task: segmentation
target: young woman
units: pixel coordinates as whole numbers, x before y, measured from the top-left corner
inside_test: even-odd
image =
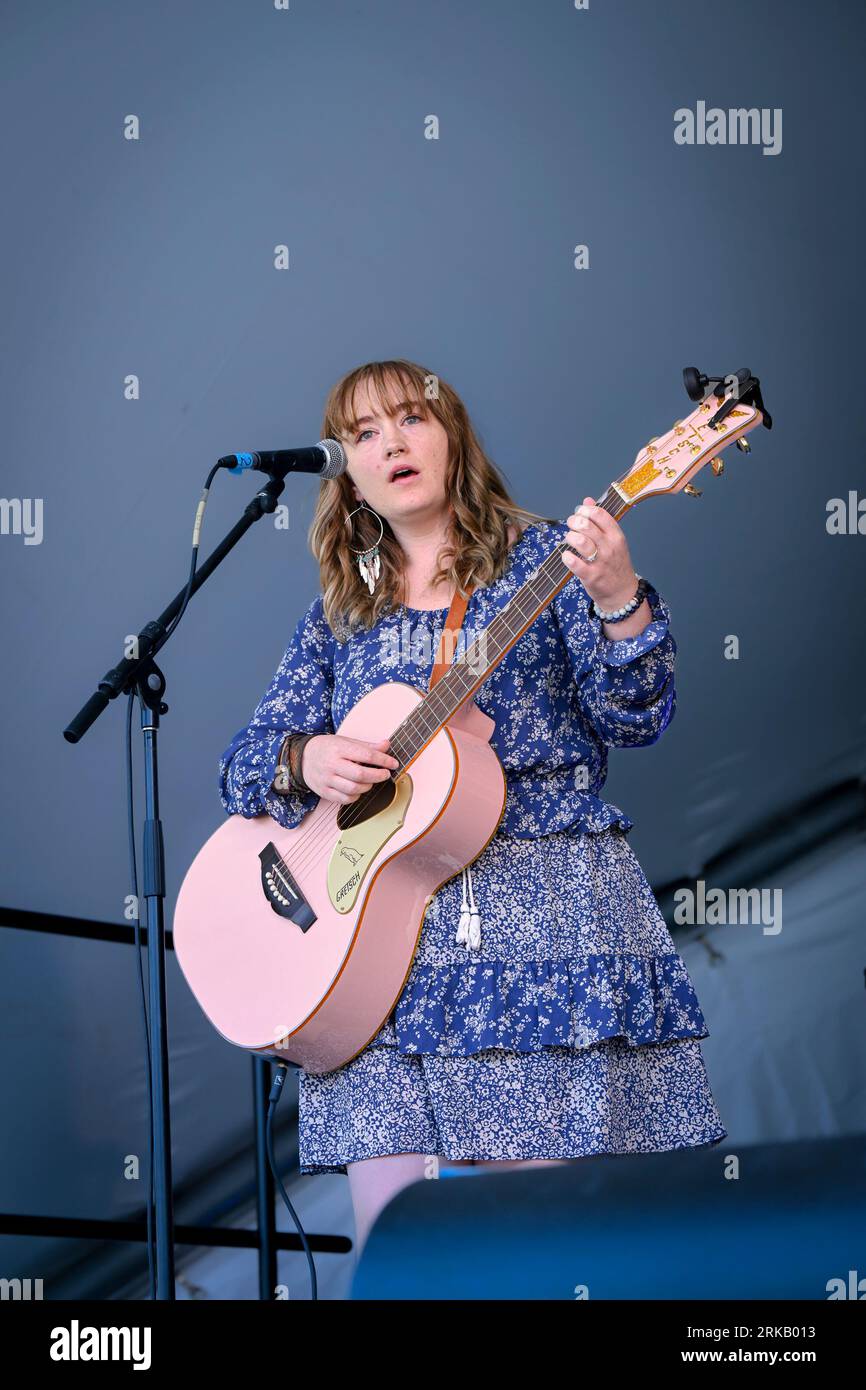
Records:
[[[220,794],[226,810],[250,816],[267,812],[286,828],[296,827],[321,797],[346,804],[392,773],[387,738],[372,744],[333,732],[361,696],[383,681],[402,680],[426,690],[452,595],[473,586],[455,659],[560,543],[569,543],[562,560],[574,574],[473,697],[497,725],[490,741],[507,772],[506,808],[497,830],[475,862],[435,892],[425,914],[418,950],[400,998],[376,1038],[345,1066],[320,1076],[299,1071],[300,1171],[349,1173],[359,1248],[379,1211],[403,1185],[438,1172],[438,1161],[516,1166],[717,1144],[726,1136],[709,1087],[699,1041],[709,1035],[689,976],[626,837],[633,822],[602,799],[608,747],[644,746],[657,740],[675,713],[674,645],[667,608],[652,585],[636,576],[622,528],[589,497],[562,523],[518,507],[479,441],[455,390],[415,363],[400,360],[362,365],[334,386],[326,405],[321,435],[342,441],[349,463],[344,475],[322,483],[309,540],[320,567],[322,591],[305,610],[265,697],[220,760]]]

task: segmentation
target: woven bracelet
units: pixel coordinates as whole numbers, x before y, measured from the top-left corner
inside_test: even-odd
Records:
[[[308,733],[293,736],[289,743],[289,762],[291,779],[296,790],[306,793],[311,790],[305,781],[301,770],[303,750],[308,740],[316,735]]]
[[[301,770],[301,755],[304,745],[313,734],[289,734],[284,738],[280,747],[275,775],[272,785],[273,790],[279,794],[285,795],[295,792],[307,793],[311,790],[304,780]]]

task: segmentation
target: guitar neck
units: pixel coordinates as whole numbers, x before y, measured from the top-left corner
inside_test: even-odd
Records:
[[[750,447],[743,436],[760,424],[770,428],[772,423],[764,408],[758,380],[746,367],[727,377],[707,377],[689,367],[683,373],[687,393],[698,405],[685,420],[678,420],[664,436],[650,441],[638,454],[632,468],[611,484],[597,504],[617,521],[631,507],[648,496],[685,492],[700,497],[689,481],[708,461],[717,477],[724,469],[719,453],[734,442],[747,454]],[[561,559],[564,553],[575,548],[561,542],[465,652],[390,736],[390,749],[403,771],[468,699],[481,687],[509,650],[574,575]]]
[[[399,760],[400,766],[394,773],[395,777],[405,770],[431,739],[490,676],[510,649],[528,629],[561,589],[574,577],[561,558],[563,553],[574,548],[563,542],[559,544],[514,595],[488,626],[453,664],[425,697],[391,734],[389,752]],[[612,483],[597,504],[616,519],[625,513],[630,505]]]

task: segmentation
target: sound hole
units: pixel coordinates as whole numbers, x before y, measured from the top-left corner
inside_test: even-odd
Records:
[[[340,807],[337,816],[337,824],[340,830],[363,823],[388,808],[392,803],[396,794],[396,784],[393,779],[389,779],[375,784],[352,802]]]

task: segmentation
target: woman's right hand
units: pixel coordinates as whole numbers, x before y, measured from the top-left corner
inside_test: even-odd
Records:
[[[389,777],[392,770],[399,766],[398,760],[386,751],[390,743],[388,737],[373,743],[334,734],[330,735],[317,735],[307,741],[302,751],[301,772],[308,787],[324,799],[346,804],[353,802],[372,785]]]

